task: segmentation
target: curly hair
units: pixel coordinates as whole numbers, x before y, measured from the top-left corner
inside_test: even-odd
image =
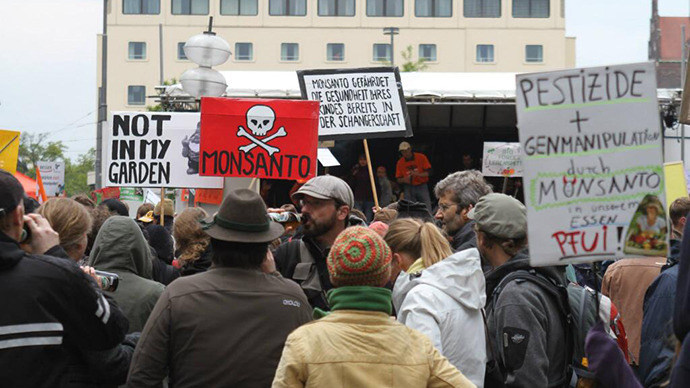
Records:
[[[436,184],[434,191],[436,197],[440,198],[447,193],[452,193],[453,199],[461,208],[465,208],[471,205],[475,205],[480,198],[493,192],[492,188],[484,179],[482,174],[476,170],[467,170],[450,174]]]
[[[198,260],[210,244],[210,238],[202,228],[200,221],[208,216],[206,212],[200,208],[187,208],[178,215],[173,226],[173,235],[175,239],[177,254],[177,259],[183,262],[192,262]]]

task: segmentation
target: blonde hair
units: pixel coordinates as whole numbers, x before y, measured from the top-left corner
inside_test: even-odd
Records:
[[[43,216],[48,221],[51,226],[59,235],[60,246],[67,250],[74,248],[82,241],[83,236],[91,230],[92,224],[92,220],[91,216],[85,207],[77,201],[67,198],[52,198],[47,201],[38,208],[37,213]]]
[[[179,252],[178,260],[185,262],[190,262],[198,260],[201,255],[207,248],[210,242],[210,238],[202,228],[200,221],[209,216],[202,208],[187,208],[176,217],[173,228],[173,235],[175,239],[176,247]]]
[[[390,225],[384,240],[394,252],[398,253],[402,252],[411,255],[416,258],[421,257],[425,267],[425,269],[449,256],[453,253],[449,242],[436,226],[432,223],[410,218],[404,218],[393,221]]]

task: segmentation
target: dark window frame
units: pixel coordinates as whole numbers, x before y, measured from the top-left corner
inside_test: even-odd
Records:
[[[549,0],[512,0],[512,17],[515,18],[542,19],[546,19],[551,17],[551,9],[550,5],[551,1]],[[529,16],[515,16],[516,10],[516,1],[525,1],[529,3]],[[547,10],[547,16],[533,16],[534,12],[533,9],[537,2],[545,2]]]
[[[249,62],[254,61],[253,42],[235,42],[235,61],[240,62]],[[243,58],[239,58],[239,52],[238,45],[240,45],[243,44],[249,45],[251,53],[251,57],[248,59]],[[282,52],[281,55],[282,57]]]
[[[525,45],[525,62],[528,63],[544,63],[544,49],[543,45],[539,44],[529,44]],[[539,60],[530,60],[530,58],[528,55],[528,51],[529,47],[539,47],[541,51],[540,52],[540,56]]]
[[[373,62],[391,62],[392,56],[392,51],[390,43],[374,43],[372,47],[373,52],[372,59]],[[381,59],[377,59],[376,54],[377,54],[376,50],[377,46],[386,46],[387,48],[386,50],[387,58]]]
[[[327,53],[326,60],[329,62],[344,62],[345,60],[345,44],[343,43],[327,43]],[[329,58],[328,46],[329,47],[330,46],[334,47],[334,46],[338,45],[342,47],[342,55],[341,59],[335,59]]]
[[[171,13],[172,15],[181,16],[205,16],[210,14],[210,3],[209,5],[210,0],[171,0]],[[189,5],[189,13],[175,13],[174,8],[174,4],[176,1],[183,2],[187,2]],[[192,13],[192,8],[193,10],[192,3],[196,1],[205,1],[206,3],[206,13]]]
[[[178,42],[177,45],[177,60],[185,61],[189,61],[189,60],[184,52],[184,46],[186,42]]]
[[[463,0],[463,17],[468,18],[502,18],[502,4],[501,0],[478,0],[480,5],[480,12],[479,16],[468,15],[468,9],[467,11],[468,4],[467,0]],[[487,6],[489,2],[493,2],[498,3],[497,11],[498,9],[498,15],[489,15],[489,12],[487,12]]]
[[[355,0],[334,0],[336,5],[335,6],[336,13],[334,14],[322,14],[321,10],[321,6],[322,0],[318,0],[317,3],[317,15],[320,17],[352,17],[356,16],[356,7],[357,1]],[[351,1],[353,4],[353,10],[351,15],[346,14],[342,14],[342,15],[337,13],[338,7],[338,3],[342,1]]]
[[[135,41],[131,41],[129,42],[128,43],[128,57],[127,59],[131,61],[143,61],[147,59],[147,42]],[[142,58],[130,57],[131,51],[130,47],[134,44],[142,44],[143,49]]]
[[[495,55],[495,45],[493,44],[477,44],[476,47],[476,51],[475,62],[478,63],[485,63],[489,64],[494,63],[496,62]],[[479,54],[479,50],[480,46],[484,46],[491,47],[491,53],[492,55],[491,60],[486,61],[482,60],[480,60]]]
[[[384,9],[383,14],[381,15],[373,15],[369,13],[369,1],[378,1],[376,0],[367,0],[366,5],[366,16],[369,17],[404,17],[405,11],[405,5],[404,0],[377,0],[379,1],[383,1]],[[400,1],[401,3],[401,14],[399,15],[389,15],[386,11],[387,6],[389,1]]]
[[[161,10],[160,4],[161,0],[153,0],[158,2],[158,9],[156,13],[150,12],[145,13],[143,12],[125,12],[126,1],[122,0],[122,11],[123,15],[159,15],[160,13],[160,8]],[[138,0],[139,2],[139,9],[142,10],[145,8],[144,3],[149,1],[151,0]]]
[[[300,60],[299,43],[293,42],[283,42],[284,43],[281,43],[280,62],[299,62]],[[287,59],[283,58],[283,47],[286,45],[293,45],[298,49],[296,50],[297,54],[294,59]]]
[[[426,0],[431,2],[432,6],[432,10],[430,15],[426,16],[421,16],[417,14],[417,9],[416,5],[417,1],[421,1],[419,0],[415,0],[415,17],[424,18],[449,18],[453,17],[453,0]],[[450,4],[450,14],[448,15],[438,15],[438,10],[437,3],[441,1],[448,1]]]
[[[283,16],[300,17],[304,17],[307,15],[308,11],[308,1],[306,0],[269,0],[269,16]],[[304,6],[304,14],[295,14],[289,13],[290,7],[289,6],[291,2],[296,2],[299,1],[303,1],[305,5]],[[284,7],[283,7],[287,12],[288,13],[280,14],[275,14],[271,13],[271,8],[270,3],[274,1],[280,1],[284,3]]]
[[[425,43],[420,43],[418,46],[418,53],[419,59],[422,59],[427,62],[437,62],[438,60],[438,49],[437,44]],[[422,58],[422,46],[434,46],[435,58],[433,59]]]
[[[242,6],[243,0],[238,0],[238,13],[224,13],[223,10],[223,5],[224,1],[223,0],[219,0],[220,2],[219,6],[220,5],[219,9],[220,15],[227,16],[257,16],[258,14],[258,10],[259,6],[258,4],[258,0],[245,0],[248,1],[254,1],[256,4],[255,10],[256,9],[255,13],[251,14],[252,13],[242,13]]]
[[[127,105],[134,106],[142,106],[146,105],[146,86],[144,85],[128,85],[127,94]],[[140,104],[138,101],[132,102],[132,100],[130,99],[132,88],[136,88],[134,87],[139,87],[143,88],[143,99]]]

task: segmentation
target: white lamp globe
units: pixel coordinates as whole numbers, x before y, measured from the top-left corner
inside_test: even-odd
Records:
[[[225,63],[231,54],[230,45],[222,38],[217,36],[213,33],[207,32],[190,37],[186,42],[183,49],[185,54],[188,59],[201,66],[208,67],[216,66]]]
[[[197,98],[206,97],[218,97],[223,95],[227,88],[225,77],[219,71],[204,67],[200,67],[187,70],[180,76],[180,82],[185,92]]]

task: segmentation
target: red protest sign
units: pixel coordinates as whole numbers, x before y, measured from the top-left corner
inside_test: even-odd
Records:
[[[197,189],[195,192],[195,199],[197,203],[203,203],[220,205],[224,199],[223,194],[223,189]]]
[[[251,177],[290,180],[311,178],[316,174],[319,102],[313,101],[304,101],[249,99],[203,98],[201,105],[201,145],[200,175],[205,176]]]

